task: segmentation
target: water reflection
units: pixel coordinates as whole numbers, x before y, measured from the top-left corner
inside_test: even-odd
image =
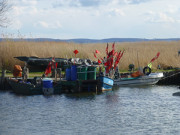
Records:
[[[0,92],[0,134],[16,134],[20,135],[25,134],[29,135],[34,134],[42,135],[47,134],[75,134],[76,135],[108,134],[118,135],[123,134],[180,134],[180,116],[179,105],[180,107],[179,97],[172,96],[173,93],[178,91],[177,86],[151,86],[147,87],[122,87],[98,94],[94,93],[77,93],[57,95],[47,96],[40,95],[34,96],[21,96],[8,92]]]
[[[107,91],[105,94],[106,99],[106,103],[109,103],[107,104],[112,103],[117,103],[119,101],[119,97],[116,92],[117,91]]]
[[[85,92],[83,93],[76,93],[64,94],[66,98],[80,100],[78,99],[83,99],[94,100],[96,96],[96,93],[92,92]]]

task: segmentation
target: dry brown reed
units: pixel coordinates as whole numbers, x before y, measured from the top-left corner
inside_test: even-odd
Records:
[[[19,56],[31,56],[44,57],[42,58],[48,57],[71,58],[75,56],[73,52],[76,48],[79,52],[76,57],[83,58],[88,58],[92,60],[96,60],[98,59],[94,58],[93,52],[97,49],[102,53],[98,54],[102,57],[106,56],[105,55],[106,43],[96,43],[80,44],[61,42],[33,42],[21,41],[15,42],[10,40],[7,40],[0,42],[0,68],[5,68],[11,70],[15,64],[18,64],[23,65],[23,63],[15,59],[14,58],[14,57]],[[116,51],[125,50],[125,52],[119,64],[120,69],[127,70],[129,64],[134,64],[136,68],[140,66],[143,67],[147,65],[150,61],[157,53],[158,52],[160,52],[160,56],[153,64],[152,68],[156,69],[157,65],[160,64],[160,65],[165,67],[169,66],[176,67],[180,67],[179,60],[180,62],[180,57],[178,57],[178,50],[180,50],[180,41],[164,42],[166,41],[149,41],[145,42],[130,42],[116,43],[115,46]],[[109,50],[113,48],[111,48],[112,43],[110,43],[109,46]]]

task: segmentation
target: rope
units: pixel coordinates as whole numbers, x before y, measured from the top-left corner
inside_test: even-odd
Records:
[[[176,73],[166,77],[165,77],[160,80],[163,80],[170,77],[174,76],[178,74],[180,74],[180,71]]]

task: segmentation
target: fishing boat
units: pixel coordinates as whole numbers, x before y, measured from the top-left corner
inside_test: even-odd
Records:
[[[112,49],[113,50],[109,51],[109,45],[107,42],[107,46],[105,51],[106,53],[106,55],[103,59],[101,56],[99,51],[97,50],[95,50],[94,55],[95,58],[97,58],[99,66],[99,77],[98,75],[97,80],[99,80],[101,89],[102,89],[102,91],[108,90],[112,90],[112,88],[114,84],[114,75],[115,69],[116,69],[119,62],[124,53],[124,49],[122,52],[121,50],[118,52],[115,51],[115,41],[112,45]],[[104,67],[104,72],[103,70]]]
[[[96,79],[99,80],[100,84],[98,85],[100,85],[100,89],[103,91],[109,90],[113,90],[112,89],[114,82],[114,80],[108,77],[104,76],[100,76]]]
[[[142,68],[139,68],[139,70],[124,77],[119,75],[119,71],[115,72],[115,74],[117,74],[114,80],[114,85],[117,86],[129,86],[134,85],[132,86],[147,85],[151,85],[155,84],[164,76],[163,73],[151,73],[152,63],[159,57],[160,53],[161,52],[158,52],[155,57],[151,59],[150,64],[149,62],[148,66],[144,67],[142,71]]]
[[[60,94],[62,93],[61,84],[59,83],[52,83],[52,82],[49,78],[47,81],[46,77],[44,80],[38,82],[38,83],[34,81],[36,79],[28,79],[28,81],[27,82],[23,82],[22,79],[10,78],[12,79],[8,79],[10,80],[8,81],[14,93],[20,95],[43,95],[41,94],[45,95]]]
[[[129,76],[120,78],[122,77],[120,77],[116,79],[114,79],[114,86],[130,86],[134,85],[132,86],[148,85],[153,85],[157,83],[163,76],[163,73],[151,73],[148,75],[144,75],[135,77]]]
[[[16,79],[9,79],[9,81],[8,81],[14,93],[22,95],[38,95],[43,94],[42,88],[41,85],[36,85],[36,86],[33,84],[29,82],[29,83],[20,82]]]
[[[13,57],[19,60],[28,64],[28,66],[32,67],[31,71],[32,70],[37,71],[41,71],[46,69],[49,64],[50,61],[52,61],[53,57],[45,58],[41,58],[33,56],[29,57],[23,56],[19,56],[17,57]],[[57,64],[57,68],[59,68],[66,69],[67,65],[68,64],[73,63],[71,64],[81,65],[85,65],[83,64],[89,65],[93,64],[94,65],[99,64],[95,61],[92,61],[89,59],[72,58],[67,59],[65,58],[54,58],[54,62],[55,60]]]

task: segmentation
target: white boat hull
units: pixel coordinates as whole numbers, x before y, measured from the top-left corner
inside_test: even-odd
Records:
[[[136,85],[140,86],[138,85],[151,85],[155,84],[163,77],[163,73],[151,73],[150,75],[146,76],[142,76],[134,78],[119,78],[114,80],[114,86],[125,86]]]

